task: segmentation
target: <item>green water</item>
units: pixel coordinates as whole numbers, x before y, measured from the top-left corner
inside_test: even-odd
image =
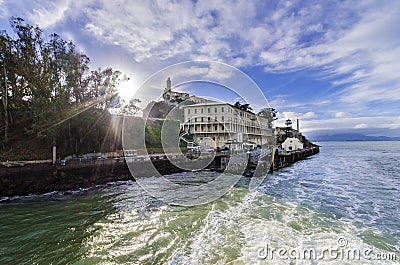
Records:
[[[245,178],[221,198],[212,203],[190,207],[168,206],[150,196],[134,182],[88,190],[65,196],[57,193],[16,199],[0,204],[0,264],[399,264],[399,249],[399,183],[397,158],[390,160],[389,153],[383,161],[369,160],[379,152],[382,156],[387,148],[362,146],[349,148],[340,145],[326,144],[319,155],[268,176],[258,191],[248,191]],[[365,250],[373,249],[374,253],[395,253],[398,261],[379,260],[328,258],[318,260],[271,257],[260,257],[260,249],[272,248],[291,249],[319,249],[337,245],[340,237],[346,238],[346,248]],[[181,180],[188,177],[202,179],[202,175],[211,173],[184,173],[173,176]],[[346,156],[353,157],[353,165],[345,166]],[[338,151],[342,152],[335,162],[329,162]],[[354,158],[354,148],[359,148],[358,158]],[[335,163],[341,164],[341,168],[334,170]],[[379,163],[382,169],[376,169],[375,163]]]

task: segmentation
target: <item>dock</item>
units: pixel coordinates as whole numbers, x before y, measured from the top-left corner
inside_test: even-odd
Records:
[[[304,149],[287,152],[276,149],[275,152],[263,153],[258,160],[254,161],[245,153],[241,156],[234,155],[231,159],[231,156],[227,154],[217,154],[214,159],[214,161],[207,168],[218,172],[242,173],[247,176],[253,176],[257,168],[257,175],[260,175],[269,173],[291,165],[298,161],[303,160],[318,153],[319,153],[319,146],[315,145]],[[231,161],[233,157],[234,161]]]
[[[302,160],[319,153],[319,146],[313,146],[305,149],[288,152],[275,152],[272,160],[271,171],[275,171],[281,169],[281,168],[289,166],[300,160]]]

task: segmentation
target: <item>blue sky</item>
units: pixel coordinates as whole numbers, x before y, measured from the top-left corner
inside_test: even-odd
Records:
[[[127,74],[132,80],[121,88],[121,94],[127,98],[150,75],[172,64],[190,60],[212,60],[235,66],[252,78],[259,86],[272,107],[278,109],[280,124],[287,118],[300,118],[302,130],[308,134],[319,133],[350,132],[377,135],[400,136],[400,27],[400,1],[251,1],[247,0],[229,1],[194,1],[52,0],[0,0],[0,29],[6,29],[11,35],[8,20],[11,16],[23,17],[28,23],[40,25],[48,34],[55,32],[64,38],[73,41],[90,57],[92,68],[110,66]],[[222,89],[221,96],[227,93]],[[164,88],[164,84],[160,84],[160,89]]]

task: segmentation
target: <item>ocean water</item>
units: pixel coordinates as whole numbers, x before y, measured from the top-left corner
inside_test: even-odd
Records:
[[[149,195],[134,182],[119,183],[90,190],[78,191],[70,195],[57,193],[13,199],[0,204],[0,264],[400,264],[400,142],[322,142],[319,154],[269,175],[256,191],[249,191],[246,186],[249,180],[244,178],[226,194],[214,202],[198,206],[184,207],[167,205]],[[179,182],[188,179],[200,182],[214,177],[210,172],[177,174],[169,177]]]

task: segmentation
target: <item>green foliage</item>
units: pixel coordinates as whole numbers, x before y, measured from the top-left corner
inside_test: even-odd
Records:
[[[141,102],[139,99],[132,99],[128,102],[124,101],[126,100],[120,100],[123,101],[119,103],[117,107],[119,107],[119,112],[120,114],[129,115],[134,115],[141,109],[136,105]]]
[[[277,113],[275,109],[273,108],[263,108],[259,113],[258,111],[258,115],[261,117],[268,119],[268,123],[270,128],[272,128],[272,124],[276,119],[277,121]]]
[[[233,106],[236,108],[246,111],[251,112],[253,109],[248,103],[244,104],[242,104],[238,101],[237,100]]]
[[[50,35],[48,39],[43,36],[43,32],[40,28],[29,25],[20,18],[11,18],[10,23],[14,31],[13,38],[6,33],[0,34],[0,91],[2,107],[0,109],[0,141],[3,150],[0,154],[0,159],[5,160],[14,157],[49,158],[52,144],[59,146],[60,155],[65,155],[90,151],[112,150],[118,147],[118,136],[112,122],[112,117],[107,111],[114,103],[116,96],[116,86],[127,77],[121,77],[121,73],[110,68],[90,70],[89,65],[90,59],[84,54],[71,42],[67,42],[55,33]],[[131,101],[126,108],[126,112],[134,111],[136,101]]]
[[[146,142],[146,146],[156,148],[160,148],[162,147],[161,140],[161,135],[162,121],[158,120],[147,120],[146,125],[145,131],[146,135],[145,142]]]
[[[173,108],[174,107],[162,101],[158,102],[155,102],[153,101],[149,103],[143,111],[145,116],[148,116],[154,118],[166,118],[166,117],[168,114]]]
[[[161,148],[163,147],[162,142],[168,146],[172,146],[170,145],[176,141],[173,140],[177,140],[176,144],[180,142],[178,139],[180,131],[180,122],[176,120],[147,120],[145,127],[145,141],[147,149]],[[163,133],[161,130],[165,130]],[[164,134],[162,138],[162,133]]]
[[[180,133],[180,122],[176,120],[148,119],[144,119],[139,117],[129,116],[125,116],[124,119],[124,149],[133,149],[138,150],[146,148],[148,151],[152,151],[157,150],[157,152],[163,152],[163,146],[161,140],[165,141],[169,141],[169,139],[162,139],[162,130],[166,130],[164,136],[172,137],[173,139],[174,136],[178,138]],[[143,138],[145,140],[143,143]]]

